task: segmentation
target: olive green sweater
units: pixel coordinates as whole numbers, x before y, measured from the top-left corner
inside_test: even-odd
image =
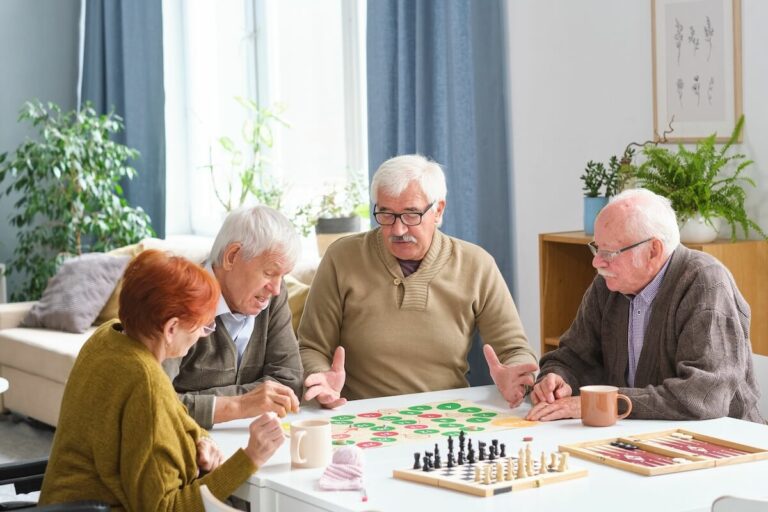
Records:
[[[476,245],[447,236],[436,230],[430,248],[415,273],[404,277],[398,262],[385,246],[380,228],[339,240],[329,247],[314,278],[299,328],[300,351],[305,374],[328,370],[335,348],[340,345],[346,350],[346,382],[341,394],[349,400],[466,387],[467,357],[475,329],[479,330],[484,342],[492,345],[501,361],[508,364],[536,363],[536,359],[529,347],[513,300],[492,256]]]
[[[198,485],[206,484],[217,497],[225,499],[257,469],[244,452],[239,450],[216,470],[198,479],[196,440],[206,434],[187,413],[156,358],[144,345],[123,334],[119,323],[112,321],[101,326],[86,343],[80,352],[67,382],[52,450],[39,501],[44,504],[89,499],[107,502],[115,510],[156,511],[204,511]]]

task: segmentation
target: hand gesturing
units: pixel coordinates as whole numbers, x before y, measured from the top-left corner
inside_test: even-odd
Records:
[[[511,408],[517,407],[523,400],[525,396],[526,386],[532,386],[534,382],[533,376],[530,374],[538,370],[538,365],[534,363],[528,363],[516,365],[505,365],[500,362],[492,346],[487,344],[482,348],[493,380],[503,397],[508,403]]]
[[[305,400],[310,400],[316,397],[321,406],[328,408],[335,408],[343,405],[347,402],[346,398],[341,397],[340,393],[344,385],[346,375],[344,370],[345,358],[345,352],[343,347],[338,347],[335,351],[330,371],[314,373],[308,376],[304,383],[307,390],[304,397]]]

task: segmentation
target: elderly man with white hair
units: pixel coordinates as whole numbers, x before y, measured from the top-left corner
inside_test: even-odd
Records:
[[[532,420],[549,420],[581,417],[580,398],[573,395],[581,386],[599,384],[615,386],[632,401],[631,419],[695,420],[728,416],[758,422],[764,422],[758,411],[759,390],[755,380],[749,335],[750,309],[738,289],[730,272],[713,256],[681,246],[676,217],[669,200],[644,189],[634,189],[618,194],[600,213],[595,223],[594,240],[589,245],[598,274],[585,294],[575,320],[561,338],[558,349],[544,355],[541,360],[541,372],[531,397],[535,405],[527,417]]]
[[[329,247],[313,281],[299,329],[300,350],[305,372],[306,400],[316,398],[324,407],[337,407],[352,399],[397,395],[467,386],[468,355],[475,330],[480,332],[491,374],[505,400],[513,407],[521,403],[537,369],[536,359],[529,346],[513,300],[493,257],[476,245],[442,234],[439,229],[446,205],[446,182],[441,166],[418,155],[404,155],[383,162],[373,177],[371,188],[375,219],[381,227],[339,240]]]
[[[254,417],[271,410],[281,417],[298,410],[302,386],[302,369],[297,342],[292,326],[286,288],[283,284],[283,277],[292,270],[300,254],[300,239],[289,220],[275,210],[264,205],[231,211],[225,220],[214,242],[207,268],[216,278],[221,288],[215,322],[183,358],[167,359],[163,365],[183,403],[187,406],[190,414],[203,428],[210,428],[213,424],[241,418]]]

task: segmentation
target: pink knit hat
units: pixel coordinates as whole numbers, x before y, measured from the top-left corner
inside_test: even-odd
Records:
[[[354,445],[341,447],[334,453],[332,462],[326,469],[319,481],[320,488],[324,490],[358,490],[363,488],[363,454],[362,449]]]

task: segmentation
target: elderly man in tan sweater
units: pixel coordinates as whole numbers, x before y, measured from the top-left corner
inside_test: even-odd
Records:
[[[446,182],[441,166],[418,155],[404,155],[385,161],[375,173],[370,189],[379,228],[339,240],[330,247],[321,262],[311,288],[298,333],[302,361],[305,371],[306,400],[316,399],[325,407],[337,407],[349,400],[466,387],[467,357],[476,328],[486,344],[483,350],[494,381],[511,408],[521,403],[538,367],[511,296],[493,257],[476,245],[443,234],[438,230],[446,205]]]

